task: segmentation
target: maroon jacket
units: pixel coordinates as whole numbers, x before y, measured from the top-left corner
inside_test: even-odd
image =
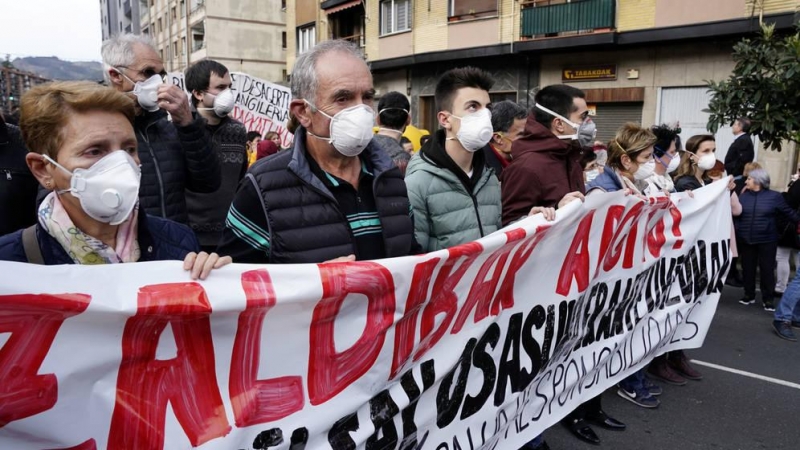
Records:
[[[501,183],[502,205],[502,221],[504,226],[527,215],[533,206],[557,207],[559,201],[568,193],[578,191],[585,193],[584,174],[580,163],[581,148],[577,141],[559,139],[549,130],[535,120],[534,115],[529,113],[523,135],[512,144],[512,162],[503,170]]]

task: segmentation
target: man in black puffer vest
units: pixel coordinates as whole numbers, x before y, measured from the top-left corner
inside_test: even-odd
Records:
[[[196,234],[202,250],[210,253],[214,252],[221,238],[227,214],[240,182],[247,170],[246,129],[242,123],[228,116],[234,105],[234,97],[230,89],[232,84],[231,75],[225,66],[213,60],[202,60],[189,67],[185,73],[186,88],[192,95],[192,103],[205,121],[205,139],[209,141],[220,159],[221,173],[221,187],[213,193],[195,193],[187,190],[186,199],[189,216],[189,225]]]
[[[370,72],[357,48],[347,41],[325,41],[299,57],[293,68],[291,112],[301,125],[295,132],[293,149],[273,155],[254,164],[242,182],[231,207],[219,251],[240,263],[317,263],[336,259],[341,261],[368,260],[417,254],[420,249],[414,239],[413,219],[402,174],[385,152],[372,139],[374,89]]]
[[[204,193],[216,192],[220,187],[221,177],[219,160],[204,132],[204,121],[199,115],[191,111],[186,93],[179,86],[163,84],[163,78],[166,74],[163,62],[154,48],[151,40],[146,36],[125,33],[111,38],[103,43],[102,52],[106,80],[109,86],[133,96],[135,100],[136,117],[134,126],[138,143],[138,151],[141,167],[140,207],[151,215],[162,217],[184,224],[188,223],[185,190]]]

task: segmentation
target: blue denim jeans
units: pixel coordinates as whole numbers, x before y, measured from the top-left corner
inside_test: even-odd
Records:
[[[645,369],[642,369],[622,380],[619,384],[620,387],[629,392],[635,392],[638,394],[648,393],[647,392],[644,387]]]
[[[791,321],[800,321],[800,269],[793,279],[787,286],[785,291],[779,303],[776,308],[774,315],[774,319],[778,321],[790,322]]]

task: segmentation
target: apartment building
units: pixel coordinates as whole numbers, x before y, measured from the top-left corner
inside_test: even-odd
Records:
[[[23,94],[33,87],[51,81],[50,80],[29,72],[22,71],[12,67],[8,67],[0,65],[0,111],[10,113],[16,110],[19,106],[20,99]]]
[[[286,15],[284,2],[277,0],[134,0],[139,2],[139,20],[141,32],[152,36],[168,71],[182,71],[190,64],[206,58],[216,60],[227,66],[232,71],[243,72],[273,82],[284,82],[286,78]]]
[[[100,0],[102,33],[103,40],[123,32],[139,34],[140,30],[139,15],[139,0]]]
[[[704,81],[726,79],[733,67],[730,50],[738,39],[759,30],[759,20],[776,24],[778,29],[792,29],[800,0],[377,0],[289,0],[287,10],[288,48],[287,69],[290,73],[296,55],[322,39],[344,38],[359,42],[372,69],[377,92],[400,91],[410,96],[415,123],[430,130],[437,128],[433,96],[437,77],[449,68],[466,65],[478,66],[492,73],[496,82],[491,94],[492,101],[510,99],[532,107],[536,88],[556,83],[566,83],[583,89],[597,122],[599,139],[608,141],[623,122],[632,121],[647,124],[680,122],[683,138],[705,131],[708,114],[701,112],[709,103]],[[718,158],[723,158],[733,138],[728,127],[717,132]],[[774,163],[781,179],[789,176],[783,173],[791,162]]]

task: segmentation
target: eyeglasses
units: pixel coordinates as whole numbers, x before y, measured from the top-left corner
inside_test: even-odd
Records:
[[[127,69],[132,71],[137,74],[142,78],[146,80],[150,78],[155,75],[159,75],[163,78],[166,78],[167,72],[164,68],[160,72],[156,72],[152,67],[147,67],[141,70],[136,70],[126,66],[118,66],[116,67]]]

